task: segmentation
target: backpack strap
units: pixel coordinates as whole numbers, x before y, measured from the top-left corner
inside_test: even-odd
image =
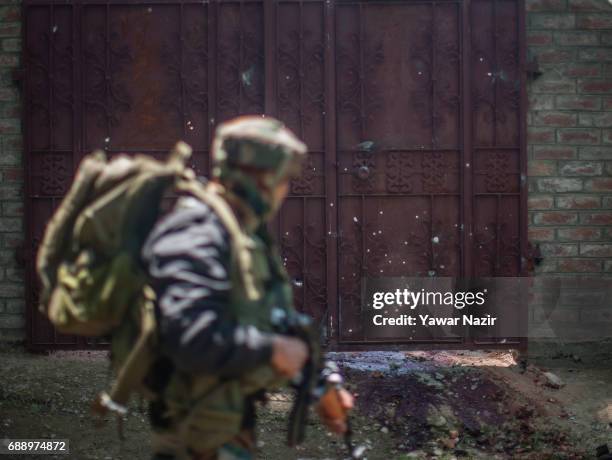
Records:
[[[153,290],[147,285],[143,290],[143,297],[141,311],[141,329],[138,339],[122,365],[110,392],[103,392],[99,394],[93,404],[92,409],[94,413],[103,416],[110,412],[121,416],[127,414],[127,404],[132,393],[136,390],[143,390],[142,384],[156,356],[155,348],[156,342],[156,324],[153,304],[155,297]]]
[[[180,182],[177,186],[178,189],[186,192],[192,195],[206,204],[215,212],[229,233],[231,241],[231,254],[232,260],[236,265],[240,274],[247,298],[250,300],[257,300],[262,296],[256,287],[252,267],[252,258],[250,250],[254,242],[245,234],[232,209],[228,203],[220,196],[218,186],[212,182],[205,185],[196,180],[186,180]]]

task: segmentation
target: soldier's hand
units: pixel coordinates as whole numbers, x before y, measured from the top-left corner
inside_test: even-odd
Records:
[[[317,407],[317,411],[322,421],[330,431],[336,434],[342,434],[346,432],[347,428],[347,415],[354,405],[354,398],[345,388],[330,388],[321,398]]]
[[[303,367],[308,357],[308,349],[305,343],[301,340],[293,337],[278,335],[273,338],[273,349],[271,363],[275,370],[281,375],[290,379],[296,376]]]

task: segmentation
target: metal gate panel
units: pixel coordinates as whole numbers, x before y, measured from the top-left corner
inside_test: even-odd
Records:
[[[161,157],[181,137],[194,147],[193,165],[200,174],[209,174],[209,148],[214,125],[239,114],[258,113],[280,117],[309,144],[310,152],[302,176],[292,182],[290,196],[272,225],[280,241],[284,261],[294,283],[296,305],[325,324],[331,348],[384,346],[364,342],[359,322],[361,303],[359,281],[364,276],[509,276],[525,273],[521,258],[526,248],[526,219],[525,161],[524,8],[521,0],[326,1],[316,0],[120,1],[86,0],[72,3],[50,0],[24,1],[25,125],[28,337],[31,348],[87,347],[83,340],[57,334],[36,310],[37,297],[34,258],[45,224],[67,190],[79,160],[94,148],[103,148],[111,154],[142,152]]]
[[[336,41],[337,69],[339,232],[339,343],[364,343],[361,310],[365,300],[361,298],[363,277],[414,276],[461,276],[461,138],[460,134],[461,70],[460,40],[461,4],[456,2],[356,2],[343,4],[338,8]],[[423,337],[405,340],[424,342]]]
[[[278,236],[285,265],[293,282],[294,296],[297,308],[313,316],[319,323],[324,324],[327,317],[327,274],[326,260],[328,248],[326,238],[326,174],[330,173],[326,166],[326,151],[328,147],[325,136],[326,111],[325,72],[325,16],[324,3],[320,1],[312,2],[287,1],[278,3],[273,15],[275,35],[270,47],[275,66],[273,86],[275,115],[285,122],[309,147],[308,157],[301,177],[291,182],[290,195],[276,220]]]

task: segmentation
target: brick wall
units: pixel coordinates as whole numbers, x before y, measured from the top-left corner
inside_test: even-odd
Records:
[[[531,82],[528,88],[530,103],[528,118],[529,133],[528,144],[530,185],[529,204],[529,239],[540,244],[544,261],[537,271],[541,273],[576,273],[593,274],[612,273],[612,5],[606,0],[527,0],[527,29],[528,57],[537,59],[542,75]]]
[[[23,242],[23,181],[20,94],[14,80],[14,70],[20,66],[21,36],[21,10],[19,1],[0,0],[0,341],[19,340],[24,337],[24,273],[17,262],[16,250]]]

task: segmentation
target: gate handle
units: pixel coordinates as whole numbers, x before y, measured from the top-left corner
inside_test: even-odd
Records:
[[[358,178],[362,180],[363,180],[367,179],[370,175],[371,171],[369,167],[365,165],[363,165],[355,169],[355,173]]]

